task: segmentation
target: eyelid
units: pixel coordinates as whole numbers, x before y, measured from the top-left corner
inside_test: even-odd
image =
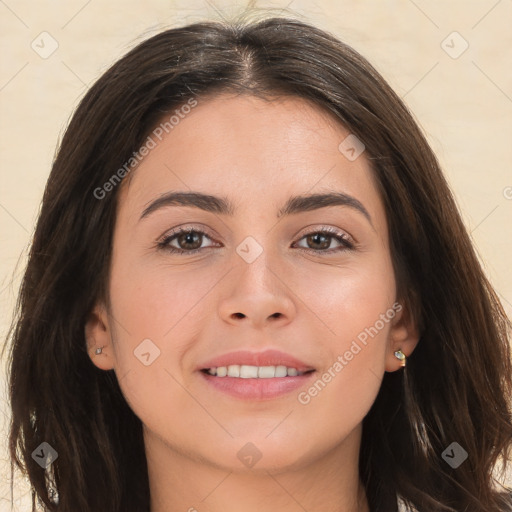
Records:
[[[187,224],[179,226],[166,231],[159,238],[158,236],[157,243],[167,239],[172,236],[178,234],[185,232],[196,232],[207,235],[210,238],[215,238],[211,231],[203,225],[199,224]]]
[[[327,225],[313,225],[313,227],[304,228],[304,231],[299,231],[299,234],[297,235],[298,239],[302,239],[303,237],[308,235],[317,233],[322,232],[328,233],[334,237],[343,237],[347,241],[354,245],[357,245],[357,241],[346,231],[342,229]]]
[[[158,238],[156,242],[156,247],[165,251],[166,250],[171,253],[191,255],[213,247],[213,245],[207,247],[188,250],[180,249],[169,245],[171,239],[183,233],[194,232],[207,237],[214,242],[218,242],[205,225],[187,224],[183,226],[179,226],[168,231]],[[310,227],[304,229],[304,231],[295,236],[293,244],[297,243],[307,236],[314,234],[325,234],[339,242],[344,250],[353,250],[358,247],[358,243],[352,236],[342,229],[331,226],[324,225]],[[309,248],[297,247],[298,250],[320,254],[331,254],[341,252],[340,247],[326,250],[317,250]]]

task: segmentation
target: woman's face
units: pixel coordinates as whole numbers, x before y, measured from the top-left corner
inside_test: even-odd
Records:
[[[110,283],[111,316],[98,306],[98,321],[87,325],[88,338],[106,349],[92,360],[102,369],[114,369],[126,401],[144,424],[146,440],[156,440],[172,451],[225,468],[243,468],[248,456],[259,458],[257,469],[296,467],[313,461],[354,437],[376,397],[384,372],[398,370],[401,364],[392,354],[400,347],[409,355],[413,338],[397,300],[385,212],[377,190],[363,149],[348,131],[321,110],[298,98],[283,98],[270,102],[252,97],[223,95],[202,101],[169,130],[148,154],[121,189],[115,230]],[[209,196],[183,205],[167,196],[176,192]],[[316,194],[334,194],[329,200],[307,200]],[[219,375],[208,375],[205,369],[219,366]],[[249,366],[236,378],[237,364]],[[189,235],[173,233],[179,228],[193,231]],[[294,369],[311,372],[293,377]],[[247,350],[246,356],[232,353]]]

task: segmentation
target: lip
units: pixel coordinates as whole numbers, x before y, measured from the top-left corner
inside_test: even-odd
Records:
[[[315,368],[296,358],[284,352],[273,349],[269,349],[259,352],[255,352],[244,350],[232,352],[215,357],[199,365],[197,370],[204,381],[209,387],[233,397],[244,400],[259,401],[275,399],[283,396],[307,384],[315,374]],[[295,368],[300,372],[310,372],[297,376],[276,377],[270,378],[254,378],[216,377],[202,371],[213,367],[231,366],[229,365],[272,366],[283,366]]]
[[[307,386],[316,375],[316,371],[299,376],[276,377],[264,379],[254,378],[249,379],[230,377],[216,377],[203,372],[199,372],[200,376],[209,387],[235,398],[247,401],[248,400],[257,402],[275,399],[285,396],[301,387]]]
[[[316,369],[310,366],[287,353],[272,349],[267,350],[258,352],[253,352],[245,350],[237,351],[232,352],[215,357],[199,365],[196,369],[199,370],[208,369],[214,367],[221,367],[233,365],[268,366],[278,366],[280,365],[295,368],[300,372],[305,372]],[[260,380],[258,379],[242,379],[245,380]],[[293,377],[285,377],[288,379]]]

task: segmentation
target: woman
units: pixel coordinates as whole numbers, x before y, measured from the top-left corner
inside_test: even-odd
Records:
[[[10,386],[13,420],[9,443],[13,461],[28,474],[36,499],[49,510],[114,511],[220,510],[397,511],[399,506],[424,511],[510,511],[511,498],[494,478],[497,462],[510,459],[512,425],[509,398],[512,391],[509,322],[481,268],[437,160],[404,104],[364,58],[329,34],[296,20],[274,18],[255,23],[200,23],[164,32],[137,46],[106,72],[85,96],[70,122],[49,177],[13,324]]]

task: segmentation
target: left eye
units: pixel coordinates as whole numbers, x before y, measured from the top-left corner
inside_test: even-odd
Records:
[[[321,246],[314,248],[302,248],[302,250],[329,253],[338,252],[342,250],[349,250],[354,249],[354,244],[350,237],[346,234],[337,230],[328,229],[324,229],[319,231],[314,231],[303,236],[300,240],[305,239],[307,244],[316,245]],[[328,251],[324,250],[317,250],[320,249],[328,249],[334,239],[339,245],[337,247]]]
[[[316,247],[297,247],[301,250],[309,252],[316,252],[331,253],[346,250],[354,249],[354,243],[348,235],[340,231],[330,228],[326,228],[321,230],[313,231],[302,236],[299,241],[305,239],[308,245],[318,246]],[[156,244],[158,248],[172,253],[185,254],[193,254],[198,252],[205,248],[213,246],[201,247],[203,238],[211,239],[204,231],[197,229],[185,229],[181,228],[167,235]],[[334,239],[339,244],[336,248],[327,250]],[[178,247],[171,245],[177,241]]]

